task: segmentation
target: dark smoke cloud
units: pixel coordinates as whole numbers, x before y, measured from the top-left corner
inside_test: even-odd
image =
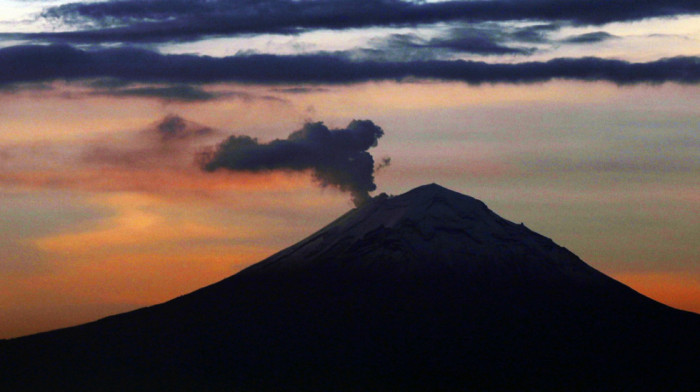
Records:
[[[61,22],[81,29],[76,31],[29,34],[20,34],[20,38],[57,40],[67,42],[161,42],[195,40],[205,36],[273,33],[290,34],[317,29],[342,29],[378,26],[410,26],[446,22],[518,21],[531,20],[548,22],[559,21],[579,25],[598,25],[612,22],[640,20],[646,18],[700,13],[700,3],[696,0],[484,0],[430,2],[399,0],[182,0],[114,0],[98,2],[76,2],[47,8],[42,15],[46,19]]]
[[[344,129],[330,129],[321,122],[307,123],[301,129],[290,134],[286,140],[277,139],[268,143],[260,143],[257,139],[246,136],[231,136],[217,146],[215,150],[203,153],[200,159],[203,169],[207,171],[213,171],[223,168],[234,171],[259,172],[280,170],[285,171],[311,171],[314,179],[323,186],[333,186],[343,191],[350,192],[354,203],[358,206],[369,199],[369,193],[377,188],[374,182],[374,160],[368,149],[377,145],[378,140],[384,133],[382,129],[369,120],[354,120]]]
[[[677,57],[642,63],[591,57],[578,59],[560,58],[542,62],[500,63],[454,60],[378,61],[351,61],[347,57],[335,54],[283,55],[238,55],[220,58],[192,55],[166,55],[146,50],[125,47],[88,51],[62,45],[46,46],[17,46],[0,49],[0,86],[28,82],[42,82],[56,80],[80,80],[104,78],[143,83],[206,83],[229,82],[278,84],[324,83],[343,84],[383,80],[425,79],[461,81],[472,84],[489,83],[530,83],[561,79],[588,81],[608,81],[620,84],[676,82],[681,83],[697,83],[700,79],[700,57]]]

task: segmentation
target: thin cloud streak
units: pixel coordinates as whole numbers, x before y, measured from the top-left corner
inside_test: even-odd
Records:
[[[196,86],[184,85],[174,85],[170,86],[157,86],[135,87],[95,90],[92,94],[117,97],[132,98],[152,98],[161,100],[165,102],[203,102],[216,100],[225,96],[225,94],[208,92]]]
[[[620,84],[677,82],[689,84],[700,82],[700,58],[695,56],[667,58],[645,63],[633,63],[625,61],[591,57],[578,59],[560,58],[542,62],[526,62],[510,64],[457,60],[431,60],[402,62],[352,61],[338,54],[319,54],[280,56],[276,55],[238,55],[220,58],[191,55],[165,55],[142,49],[128,48],[104,49],[89,51],[61,45],[46,46],[18,46],[0,49],[0,86],[20,83],[59,80],[77,80],[101,78],[119,79],[123,81],[153,83],[203,83],[234,82],[272,84],[297,83],[326,84],[346,84],[371,81],[418,79],[460,81],[471,84],[492,83],[532,83],[560,79],[588,81],[607,81]]]
[[[439,58],[443,54],[448,55],[456,53],[466,53],[489,56],[506,55],[530,55],[535,49],[508,45],[509,41],[517,41],[517,38],[508,33],[502,28],[487,27],[479,26],[480,27],[458,28],[451,29],[446,35],[425,39],[415,34],[393,34],[384,39],[375,40],[375,49],[358,49],[359,54],[371,59],[404,60],[427,60]]]
[[[604,31],[597,31],[599,32],[594,32],[577,35],[566,38],[562,42],[566,43],[579,44],[587,44],[596,43],[612,39],[620,38]]]
[[[18,38],[76,42],[169,42],[195,40],[208,36],[274,33],[291,34],[318,29],[341,29],[392,26],[412,26],[445,22],[524,21],[559,21],[580,25],[599,25],[612,22],[633,21],[654,17],[665,17],[699,13],[700,6],[696,0],[651,0],[647,1],[627,0],[539,0],[535,1],[501,0],[453,1],[434,2],[391,0],[371,0],[360,3],[353,0],[315,0],[311,1],[273,0],[254,1],[246,0],[121,0],[100,2],[77,2],[46,8],[42,15],[46,19],[82,29],[77,31],[19,34]]]

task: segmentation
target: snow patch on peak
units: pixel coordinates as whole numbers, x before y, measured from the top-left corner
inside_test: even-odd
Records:
[[[345,237],[359,238],[379,228],[393,228],[403,222],[421,222],[421,225],[439,225],[450,222],[455,225],[463,224],[463,220],[474,221],[490,221],[502,219],[494,213],[482,202],[476,199],[448,189],[434,183],[418,187],[399,196],[388,196],[384,194],[375,197],[361,207],[353,209],[312,236],[322,235],[327,236],[341,233]]]
[[[501,217],[492,211],[481,201],[434,184],[428,184],[397,196],[380,195],[358,208],[352,210],[301,242],[249,268],[248,273],[269,268],[280,270],[306,268],[317,263],[335,263],[339,260],[355,260],[361,264],[373,260],[403,260],[406,268],[410,265],[418,269],[428,260],[437,260],[446,265],[467,263],[475,268],[486,260],[495,266],[511,265],[507,271],[529,271],[530,275],[544,276],[560,270],[590,276],[593,270],[571,253],[555,244],[552,240]]]
[[[304,254],[306,249],[318,253],[320,249],[329,249],[340,243],[346,243],[366,238],[379,230],[389,229],[403,232],[408,228],[415,228],[420,236],[427,240],[437,231],[446,230],[452,232],[472,232],[476,237],[487,238],[492,237],[492,233],[502,231],[504,225],[512,227],[516,225],[506,220],[494,213],[481,201],[435,184],[429,184],[414,189],[398,196],[379,195],[360,207],[350,211],[298,244],[282,252],[289,253]]]

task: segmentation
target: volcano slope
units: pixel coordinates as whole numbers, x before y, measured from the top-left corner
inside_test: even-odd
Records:
[[[378,196],[295,245],[220,282],[168,302],[75,327],[0,342],[0,389],[10,391],[225,391],[647,391],[700,391],[700,315],[676,310],[641,295],[585,264],[574,254],[526,228],[499,217],[478,200],[432,184],[392,197]]]

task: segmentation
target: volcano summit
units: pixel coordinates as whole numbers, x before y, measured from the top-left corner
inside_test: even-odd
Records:
[[[127,390],[338,391],[593,391],[700,390],[700,315],[670,308],[643,296],[588,266],[574,254],[526,228],[499,217],[482,202],[433,184],[393,197],[381,195],[351,211],[308,238],[220,282],[168,302],[75,327],[0,342],[0,390],[123,391]]]

